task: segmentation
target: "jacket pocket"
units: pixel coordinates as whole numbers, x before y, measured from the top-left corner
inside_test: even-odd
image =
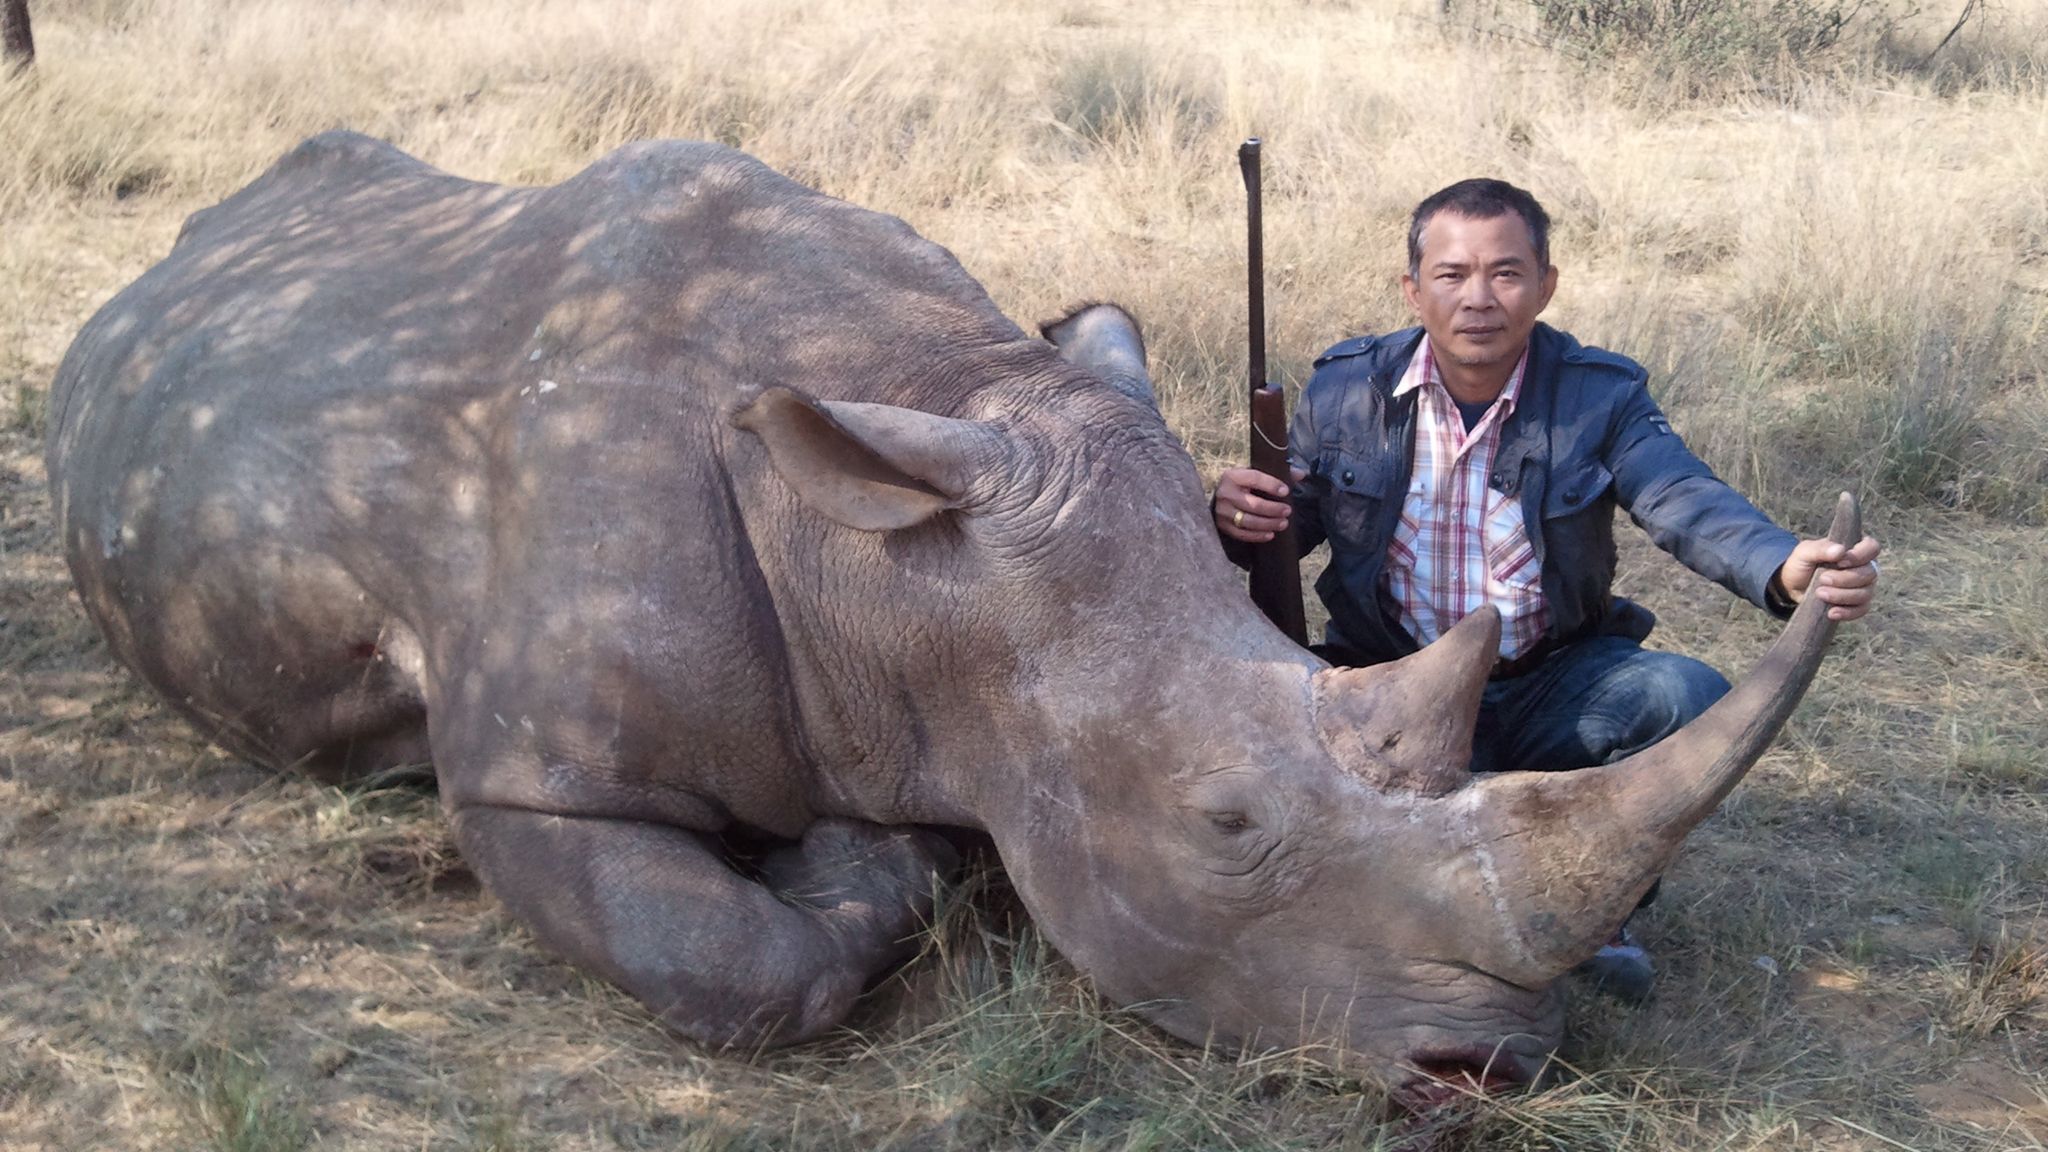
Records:
[[[1368,547],[1378,535],[1392,481],[1393,463],[1385,458],[1366,458],[1336,450],[1324,454],[1319,463],[1320,476],[1329,485],[1325,524],[1335,547],[1354,551]]]
[[[1604,606],[1616,556],[1613,532],[1613,478],[1608,469],[1590,461],[1580,468],[1563,471],[1550,477],[1544,496],[1542,530],[1545,567],[1554,567],[1565,578],[1565,595],[1581,603],[1586,617],[1596,617]]]
[[[1613,482],[1612,474],[1600,464],[1589,462],[1581,467],[1554,475],[1549,479],[1544,498],[1543,515],[1546,522],[1582,513],[1611,489]]]

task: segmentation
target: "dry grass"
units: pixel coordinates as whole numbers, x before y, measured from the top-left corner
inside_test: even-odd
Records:
[[[2039,0],[2011,0],[1920,73],[1856,62],[1676,101],[1630,69],[1592,69],[1512,34],[1515,20],[1331,2],[710,4],[253,0],[48,0],[37,5],[38,72],[0,89],[0,1038],[0,1142],[12,1147],[390,1148],[2042,1148],[2048,1130],[2042,946],[2048,902],[2048,424],[2048,115]],[[1168,417],[1210,466],[1241,452],[1238,138],[1265,135],[1274,368],[1293,384],[1325,343],[1403,321],[1393,286],[1406,207],[1452,178],[1491,172],[1534,188],[1559,218],[1560,324],[1644,358],[1694,445],[1787,521],[1812,529],[1840,484],[1862,489],[1890,550],[1881,618],[1848,633],[1785,739],[1694,843],[1641,928],[1664,965],[1659,999],[1640,1011],[1580,1003],[1565,1056],[1577,1073],[1546,1093],[1470,1104],[1403,1128],[1373,1091],[1288,1056],[1234,1059],[1177,1046],[1101,1003],[1028,929],[994,875],[978,874],[942,919],[927,956],[879,991],[844,1038],[754,1060],[709,1055],[661,1033],[623,996],[541,956],[464,871],[428,796],[402,783],[344,793],[227,761],[119,672],[67,595],[38,459],[44,389],[70,334],[99,303],[165,251],[183,215],[224,195],[305,134],[340,124],[384,136],[462,175],[555,181],[623,139],[670,135],[725,139],[830,192],[899,214],[956,251],[1020,320],[1093,296],[1125,300],[1146,320]],[[1633,542],[1623,584],[1663,613],[1662,642],[1736,670],[1762,647],[1772,626]],[[1951,14],[1933,13],[1886,50],[1931,46]]]

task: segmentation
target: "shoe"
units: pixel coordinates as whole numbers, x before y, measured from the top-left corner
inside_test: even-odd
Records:
[[[1652,990],[1655,970],[1647,953],[1624,924],[1597,954],[1577,967],[1576,974],[1593,981],[1595,990],[1604,992],[1630,1004],[1640,1004],[1647,1000]]]

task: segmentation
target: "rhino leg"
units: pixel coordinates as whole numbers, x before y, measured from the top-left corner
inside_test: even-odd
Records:
[[[841,1022],[867,981],[905,955],[932,907],[934,880],[951,862],[943,841],[924,831],[833,819],[815,822],[800,843],[769,855],[760,882],[741,875],[701,835],[664,824],[556,815],[503,807],[469,806],[454,814],[458,846],[494,893],[551,949],[576,964],[603,975],[636,996],[673,1028],[709,1046],[746,1048],[794,1042],[818,1036]]]

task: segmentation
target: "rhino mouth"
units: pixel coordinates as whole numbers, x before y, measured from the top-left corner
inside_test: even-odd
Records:
[[[1419,1050],[1401,1061],[1414,1072],[1397,1086],[1393,1095],[1397,1104],[1416,1112],[1430,1111],[1456,1101],[1518,1089],[1536,1083],[1544,1063],[1509,1050],[1507,1041],[1492,1046],[1477,1044]]]

